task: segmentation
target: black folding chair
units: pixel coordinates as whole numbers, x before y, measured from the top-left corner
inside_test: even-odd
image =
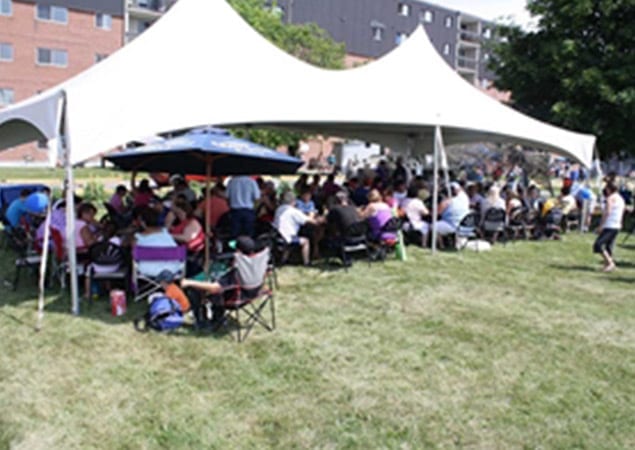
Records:
[[[490,237],[490,242],[493,243],[497,242],[499,236],[502,236],[504,244],[506,241],[505,237],[506,211],[501,208],[489,208],[484,214],[481,226],[481,233],[484,238]]]

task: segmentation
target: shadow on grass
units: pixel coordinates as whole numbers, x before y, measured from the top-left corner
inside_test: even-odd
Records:
[[[612,282],[621,283],[635,283],[635,277],[629,277],[631,278],[625,277],[609,277],[608,280]]]
[[[627,250],[635,250],[635,244],[631,244],[619,243],[618,246],[619,248]]]
[[[548,266],[553,269],[567,271],[577,271],[581,272],[600,273],[599,268],[594,266],[574,265],[552,264]]]
[[[128,302],[126,315],[122,316],[113,316],[112,314],[109,300],[103,296],[100,299],[87,301],[85,300],[80,300],[80,311],[78,319],[96,321],[107,325],[118,326],[124,324],[134,327],[134,323],[135,319],[143,318],[147,310],[147,301],[133,302]],[[195,327],[191,325],[185,325],[171,332],[167,332],[175,337],[188,338],[205,338],[222,339],[234,334],[236,325],[230,318],[225,325],[216,328],[208,327]],[[69,294],[62,293],[46,303],[45,310],[45,314],[58,314],[72,316],[71,305]],[[13,317],[11,318],[25,325],[31,326],[32,325],[24,323]],[[148,333],[162,333],[152,330],[148,330]]]

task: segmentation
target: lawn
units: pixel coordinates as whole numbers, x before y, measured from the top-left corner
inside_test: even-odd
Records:
[[[228,336],[200,336],[186,330],[175,335],[141,334],[133,330],[131,319],[142,310],[137,304],[125,318],[111,318],[105,299],[84,308],[80,317],[70,316],[68,300],[50,293],[43,331],[34,333],[36,288],[25,278],[16,293],[6,290],[0,300],[0,448],[255,448],[391,448],[408,449],[435,448],[562,448],[635,448],[635,313],[632,290],[635,279],[635,246],[617,248],[618,271],[609,275],[598,272],[599,260],[590,253],[591,235],[568,234],[559,242],[523,242],[495,247],[491,253],[446,253],[433,257],[428,252],[409,247],[409,262],[357,263],[349,272],[285,267],[280,272],[280,288],[277,294],[278,329],[271,333],[257,328],[244,344],[237,344]],[[4,253],[2,267],[5,278],[11,275],[11,260]]]

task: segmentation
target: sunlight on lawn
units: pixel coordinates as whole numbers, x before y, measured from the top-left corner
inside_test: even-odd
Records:
[[[617,248],[619,270],[609,275],[598,272],[601,263],[591,253],[592,236],[569,233],[562,242],[519,242],[496,246],[491,253],[442,253],[436,257],[409,246],[409,261],[367,264],[359,260],[349,272],[285,267],[279,272],[281,286],[276,295],[279,328],[273,334],[257,328],[244,344],[236,344],[229,335],[201,336],[186,330],[175,335],[141,334],[134,331],[130,320],[142,312],[142,305],[134,305],[125,318],[111,318],[105,299],[84,308],[81,318],[70,317],[68,300],[50,292],[44,331],[33,333],[36,288],[26,276],[16,293],[7,291],[0,301],[0,337],[4,345],[0,357],[0,447],[33,448],[458,448],[632,448],[635,444],[635,321],[632,296],[635,268],[633,247]],[[10,278],[13,263],[5,252],[2,272]]]

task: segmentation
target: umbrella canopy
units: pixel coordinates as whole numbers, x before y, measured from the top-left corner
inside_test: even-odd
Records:
[[[207,175],[207,165],[211,164],[211,176],[242,175],[275,175],[295,173],[303,161],[246,140],[234,137],[225,130],[214,128],[207,128],[193,131],[181,136],[116,154],[107,156],[106,159],[122,170],[131,171],[164,172],[197,175]]]

